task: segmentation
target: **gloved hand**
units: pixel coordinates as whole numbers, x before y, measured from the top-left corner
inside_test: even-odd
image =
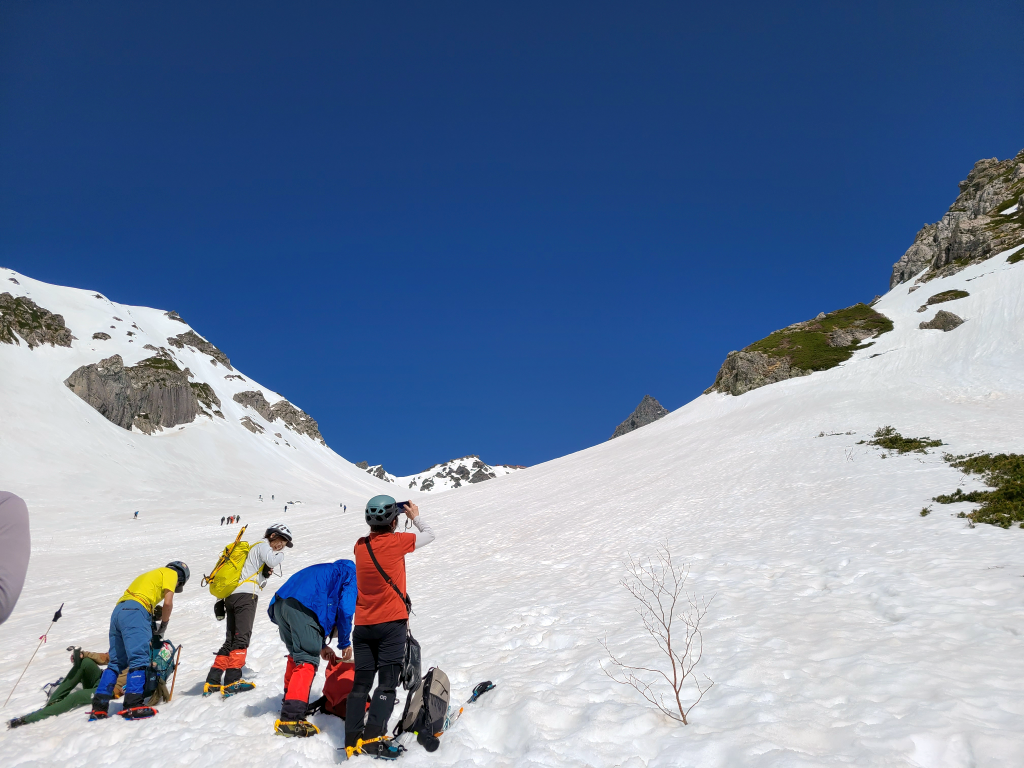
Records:
[[[273,569],[269,566],[265,564],[261,570],[262,578],[267,579],[274,573]]]

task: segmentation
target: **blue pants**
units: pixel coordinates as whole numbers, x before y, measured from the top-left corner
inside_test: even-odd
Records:
[[[109,632],[109,662],[100,679],[96,693],[100,696],[111,696],[119,673],[125,669],[129,670],[125,686],[125,693],[141,696],[145,688],[146,671],[150,663],[150,644],[152,637],[152,617],[142,604],[131,599],[117,604],[111,616]]]

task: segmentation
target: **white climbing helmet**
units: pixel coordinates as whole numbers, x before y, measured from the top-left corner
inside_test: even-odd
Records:
[[[272,534],[277,534],[286,540],[286,546],[290,548],[293,547],[292,538],[292,534],[289,528],[282,523],[275,523],[266,530],[264,537],[269,539]]]

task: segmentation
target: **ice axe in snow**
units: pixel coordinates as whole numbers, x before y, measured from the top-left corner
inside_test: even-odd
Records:
[[[39,639],[37,646],[21,674],[12,689],[4,703],[5,708],[14,692],[42,644],[46,642],[48,633],[52,627],[62,616],[62,610],[64,603],[62,603],[60,607],[55,613],[47,630]]]

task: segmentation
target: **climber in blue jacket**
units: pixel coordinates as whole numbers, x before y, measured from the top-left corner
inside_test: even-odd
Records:
[[[275,724],[275,732],[288,736],[312,736],[320,731],[305,719],[310,689],[321,658],[331,663],[338,658],[328,645],[328,640],[336,634],[342,661],[352,662],[351,632],[357,594],[355,564],[350,560],[341,559],[334,562],[312,565],[293,574],[277,592],[268,607],[269,618],[278,626],[280,636],[289,651],[285,676],[285,691],[280,718]]]

